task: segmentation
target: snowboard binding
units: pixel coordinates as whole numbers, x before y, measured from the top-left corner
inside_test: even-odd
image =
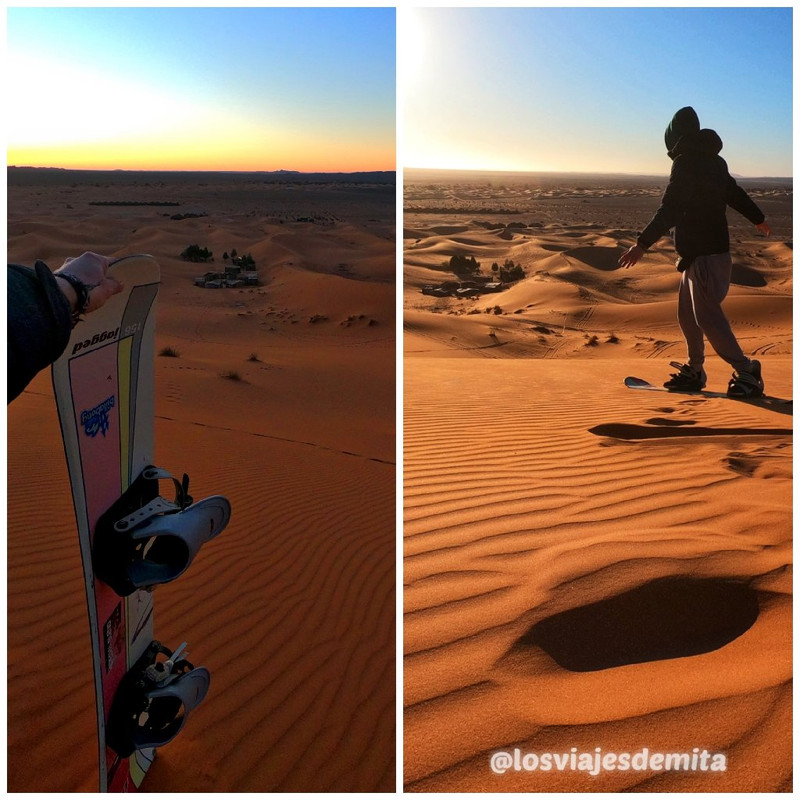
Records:
[[[188,492],[188,476],[184,474],[180,482],[165,470],[150,465],[144,469],[120,498],[101,516],[96,525],[92,550],[95,574],[121,596],[128,596],[137,590],[172,581],[186,570],[202,546],[223,531],[231,516],[230,502],[223,496],[213,496],[194,503]],[[159,479],[170,479],[175,487],[175,500],[169,501],[158,495]]]
[[[120,757],[128,757],[136,750],[159,747],[171,741],[182,729],[190,712],[202,702],[209,688],[210,674],[205,667],[195,667],[183,657],[186,644],[182,644],[174,653],[155,640],[121,680],[113,699],[106,728],[106,742]]]

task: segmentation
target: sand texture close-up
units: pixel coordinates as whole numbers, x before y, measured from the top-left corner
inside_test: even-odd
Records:
[[[792,284],[791,181],[741,182],[772,224],[772,237],[760,238],[751,224],[729,210],[734,271],[725,309],[745,351],[762,361],[768,399],[744,402],[724,396],[731,369],[709,350],[707,395],[631,390],[622,381],[635,375],[659,386],[686,356],[676,317],[678,275],[672,242],[664,238],[633,269],[620,269],[616,263],[655,211],[667,179],[487,175],[460,180],[442,173],[405,176],[404,244],[404,783],[407,791],[791,792]],[[688,769],[609,768],[593,771],[579,757],[644,752],[687,755]],[[519,265],[525,277],[488,292],[485,282]],[[480,276],[455,275],[451,257],[476,258]],[[511,758],[503,774],[492,769],[492,756],[502,750]]]
[[[30,266],[39,257],[55,270],[68,257],[90,250],[111,256],[148,252],[160,262],[162,279],[157,306],[155,390],[155,462],[174,474],[189,473],[194,498],[223,493],[232,501],[232,520],[222,536],[205,546],[184,576],[155,590],[155,637],[172,648],[188,640],[191,660],[212,672],[211,691],[177,738],[160,750],[143,788],[148,791],[393,791],[395,782],[395,195],[393,174],[264,180],[257,176],[9,171],[8,260]],[[77,535],[49,370],[44,370],[8,408],[8,789],[15,792],[97,791],[97,754],[90,640]],[[234,250],[254,258],[260,285],[213,290],[194,286],[194,277],[224,267],[222,254]],[[188,263],[179,254],[194,243],[214,252],[214,264]]]

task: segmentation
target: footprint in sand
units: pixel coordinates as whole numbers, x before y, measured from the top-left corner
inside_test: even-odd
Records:
[[[748,477],[753,477],[756,470],[760,463],[760,461],[747,454],[739,452],[731,452],[724,460],[728,468],[733,471]]]
[[[659,426],[684,426],[697,424],[692,420],[680,420],[658,417],[647,419],[645,424]]]
[[[730,451],[721,462],[729,469],[746,477],[768,478],[781,477],[791,480],[792,474],[791,455],[779,452],[788,448],[789,443],[780,443],[774,447],[760,447],[749,450]]]

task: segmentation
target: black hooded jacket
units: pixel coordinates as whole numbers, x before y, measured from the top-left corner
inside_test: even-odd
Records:
[[[7,351],[8,404],[17,397],[37,373],[55,361],[65,349],[69,340],[72,327],[70,304],[59,288],[55,278],[44,262],[37,261],[33,270],[21,265],[9,264],[7,270],[7,303],[8,309],[7,330],[8,334]]]
[[[726,210],[729,205],[756,225],[764,221],[764,214],[730,175],[725,160],[719,156],[723,142],[714,130],[700,128],[697,115],[690,106],[677,111],[666,131],[665,138],[668,154],[673,160],[669,183],[665,191],[658,211],[637,239],[637,244],[646,250],[671,229],[675,227],[675,247],[679,256],[678,269],[682,271],[688,268],[695,257],[728,252],[730,246]]]

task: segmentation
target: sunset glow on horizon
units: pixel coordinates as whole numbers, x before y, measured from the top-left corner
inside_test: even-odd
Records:
[[[88,169],[344,172],[395,170],[395,134],[394,9],[120,8],[8,8],[7,57],[15,69],[8,86],[10,106],[16,110],[7,125],[7,165]]]

